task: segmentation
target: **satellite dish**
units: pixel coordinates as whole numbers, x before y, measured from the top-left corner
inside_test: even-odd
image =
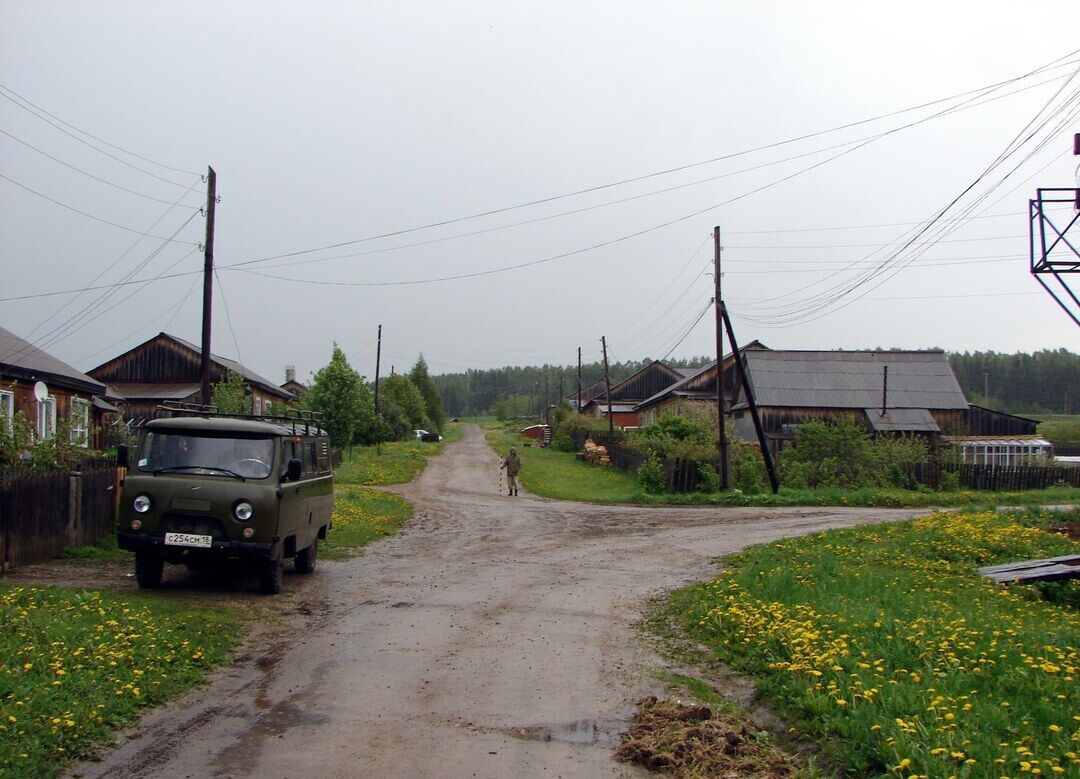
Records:
[[[49,396],[48,386],[43,382],[39,381],[34,384],[34,396],[38,402],[44,402]]]

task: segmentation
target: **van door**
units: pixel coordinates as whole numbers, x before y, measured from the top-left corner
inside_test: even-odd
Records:
[[[298,437],[282,438],[282,453],[280,471],[283,480],[281,485],[282,495],[280,503],[277,535],[281,538],[284,545],[288,536],[295,536],[295,551],[304,548],[304,539],[298,536],[298,531],[306,527],[308,495],[306,480],[310,478],[305,464],[304,472],[300,479],[294,482],[284,481],[284,477],[289,461],[294,458],[304,461],[302,440]]]

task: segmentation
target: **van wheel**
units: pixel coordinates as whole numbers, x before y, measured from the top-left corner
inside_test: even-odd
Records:
[[[280,551],[277,555],[264,563],[265,566],[259,580],[260,591],[265,594],[277,594],[281,592],[284,567],[284,560]]]
[[[294,559],[294,567],[296,571],[301,574],[309,574],[313,572],[316,566],[318,553],[318,539],[316,538],[308,547],[297,553]]]
[[[146,549],[137,549],[135,559],[135,573],[138,586],[142,589],[152,589],[160,586],[163,574],[164,557],[160,553]]]

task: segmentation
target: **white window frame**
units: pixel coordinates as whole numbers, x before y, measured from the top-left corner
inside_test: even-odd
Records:
[[[70,432],[70,441],[85,448],[89,448],[90,428],[92,416],[90,402],[82,398],[72,397],[69,412],[69,417],[71,425]]]
[[[253,411],[255,416],[260,416],[263,412],[263,407],[262,400],[259,396],[255,395],[253,398]]]
[[[14,414],[14,392],[5,390],[0,390],[0,412],[3,416],[9,429],[12,427]]]
[[[55,434],[57,424],[56,411],[56,398],[50,395],[43,401],[38,401],[38,408],[37,431],[39,439],[43,441]]]

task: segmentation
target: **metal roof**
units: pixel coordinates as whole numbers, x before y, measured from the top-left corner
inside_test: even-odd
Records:
[[[747,370],[756,401],[759,406],[833,408],[881,408],[883,394],[884,368],[888,365],[888,376],[886,405],[888,409],[968,409],[968,404],[944,353],[939,351],[816,351],[748,350],[745,354]],[[746,406],[745,399],[741,397],[736,407]]]
[[[256,419],[245,419],[229,417],[217,417],[184,416],[151,420],[145,426],[149,430],[252,434],[273,435],[293,435],[293,424],[272,423]],[[296,427],[304,428],[304,421],[298,419]],[[309,429],[316,431],[319,425],[312,423]],[[317,431],[309,435],[318,435]]]
[[[42,381],[93,395],[103,395],[106,389],[105,385],[86,374],[63,362],[4,328],[0,326],[0,375],[32,381]]]
[[[940,428],[930,413],[927,409],[888,408],[883,416],[879,408],[868,408],[864,410],[868,419],[871,429],[876,432],[940,432]]]
[[[211,352],[211,360],[225,368],[241,375],[250,382],[262,385],[262,389],[276,395],[284,397],[292,397],[292,393],[273,382],[255,373],[240,363],[230,359],[224,358]],[[201,347],[171,334],[162,333],[159,335],[167,337],[189,348],[197,353],[201,354]]]

